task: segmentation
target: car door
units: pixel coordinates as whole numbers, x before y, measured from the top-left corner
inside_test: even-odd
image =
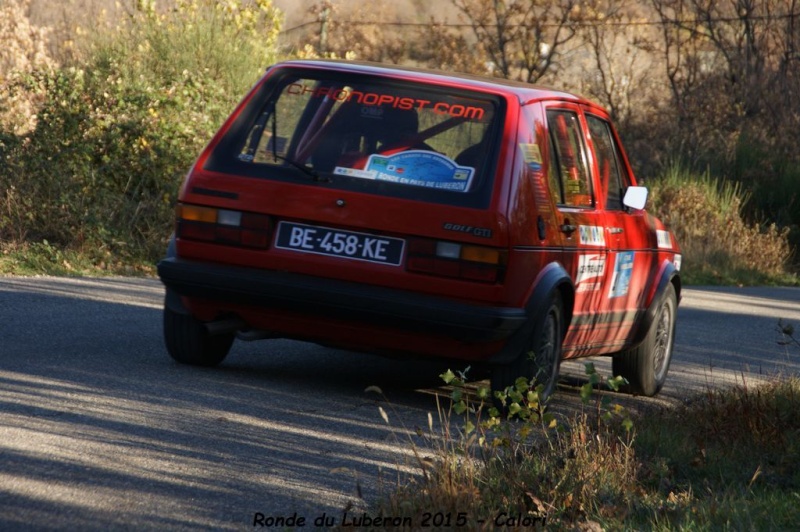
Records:
[[[557,197],[557,220],[563,236],[563,265],[574,281],[575,297],[572,322],[564,342],[564,354],[566,358],[591,354],[603,349],[607,327],[608,299],[605,295],[609,276],[609,243],[604,214],[597,200],[597,192],[592,173],[593,164],[584,133],[585,127],[579,106],[559,103],[545,109],[549,132],[549,175],[551,192]]]
[[[650,270],[654,267],[654,257],[649,245],[648,219],[644,210],[632,210],[623,205],[624,192],[631,183],[630,171],[610,121],[596,110],[589,110],[585,116],[598,185],[598,201],[604,213],[607,232],[607,253],[608,285],[602,294],[608,313],[607,317],[608,327],[603,341],[609,349],[617,350],[625,346],[640,315],[644,310],[647,279],[652,277]]]

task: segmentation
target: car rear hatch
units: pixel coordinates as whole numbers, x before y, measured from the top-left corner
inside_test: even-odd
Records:
[[[471,299],[491,304],[500,301],[508,251],[503,198],[497,197],[498,150],[507,103],[500,95],[461,88],[441,79],[436,84],[398,75],[377,76],[355,71],[284,67],[273,70],[240,107],[197,162],[181,192],[177,228],[179,256],[241,266],[289,272]]]

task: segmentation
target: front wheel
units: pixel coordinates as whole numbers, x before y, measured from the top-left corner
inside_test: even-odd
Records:
[[[665,382],[671,360],[673,348],[676,322],[677,304],[677,298],[674,286],[669,282],[657,311],[655,319],[651,325],[645,338],[641,345],[615,356],[612,363],[612,370],[614,375],[619,375],[628,380],[627,391],[635,395],[654,396],[660,391]]]
[[[560,293],[555,291],[546,306],[546,311],[534,325],[533,330],[525,346],[513,362],[493,368],[491,382],[493,391],[503,391],[508,387],[513,385],[520,376],[528,379],[532,386],[543,385],[540,395],[540,399],[545,400],[555,391],[557,383],[562,352],[563,328],[563,308]]]
[[[163,316],[163,327],[165,343],[169,354],[174,360],[181,363],[200,366],[215,366],[222,362],[227,355],[235,338],[233,333],[210,335],[205,325],[190,314],[177,312],[165,305]]]

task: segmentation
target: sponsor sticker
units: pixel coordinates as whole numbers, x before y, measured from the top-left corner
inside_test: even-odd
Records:
[[[682,255],[678,254],[675,254],[673,261],[676,270],[680,271],[682,262]]]
[[[660,230],[656,230],[657,245],[659,249],[671,249],[672,245],[670,233],[667,231]]]
[[[581,225],[579,228],[579,238],[580,244],[590,246],[605,246],[604,228],[599,226],[585,226]]]
[[[523,159],[532,171],[539,171],[542,167],[542,156],[538,145],[533,143],[520,143],[519,146],[523,155]]]
[[[430,110],[435,114],[448,116],[454,118],[463,118],[476,121],[483,120],[487,110],[481,107],[466,104],[467,100],[462,103],[458,103],[462,100],[450,101],[434,101],[377,92],[365,92],[346,87],[335,87],[308,85],[303,82],[296,82],[286,86],[286,93],[295,96],[309,96],[315,98],[325,98],[339,102],[354,102],[364,106],[389,107],[404,110]]]
[[[377,172],[352,168],[340,167],[338,166],[334,168],[334,174],[373,180],[376,179]]]
[[[374,173],[376,180],[393,182],[403,184],[463,192],[468,192],[475,168],[458,166],[454,161],[439,153],[422,150],[411,150],[388,156],[375,154],[369,157],[366,166],[366,171]]]
[[[616,254],[614,267],[609,294],[609,298],[621,297],[628,294],[633,268],[635,257],[635,252],[621,252]]]
[[[606,257],[603,255],[584,254],[579,256],[578,269],[576,279],[576,292],[596,291],[600,288],[600,284],[605,273]]]

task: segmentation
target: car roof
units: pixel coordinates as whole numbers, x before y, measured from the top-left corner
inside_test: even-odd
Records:
[[[578,103],[601,109],[598,104],[574,93],[507,79],[472,75],[462,73],[431,70],[420,68],[364,62],[322,59],[312,60],[292,60],[279,63],[272,67],[284,67],[320,69],[342,72],[381,76],[421,82],[432,82],[456,84],[461,88],[482,91],[489,91],[515,95],[522,104],[543,100],[557,100]]]

